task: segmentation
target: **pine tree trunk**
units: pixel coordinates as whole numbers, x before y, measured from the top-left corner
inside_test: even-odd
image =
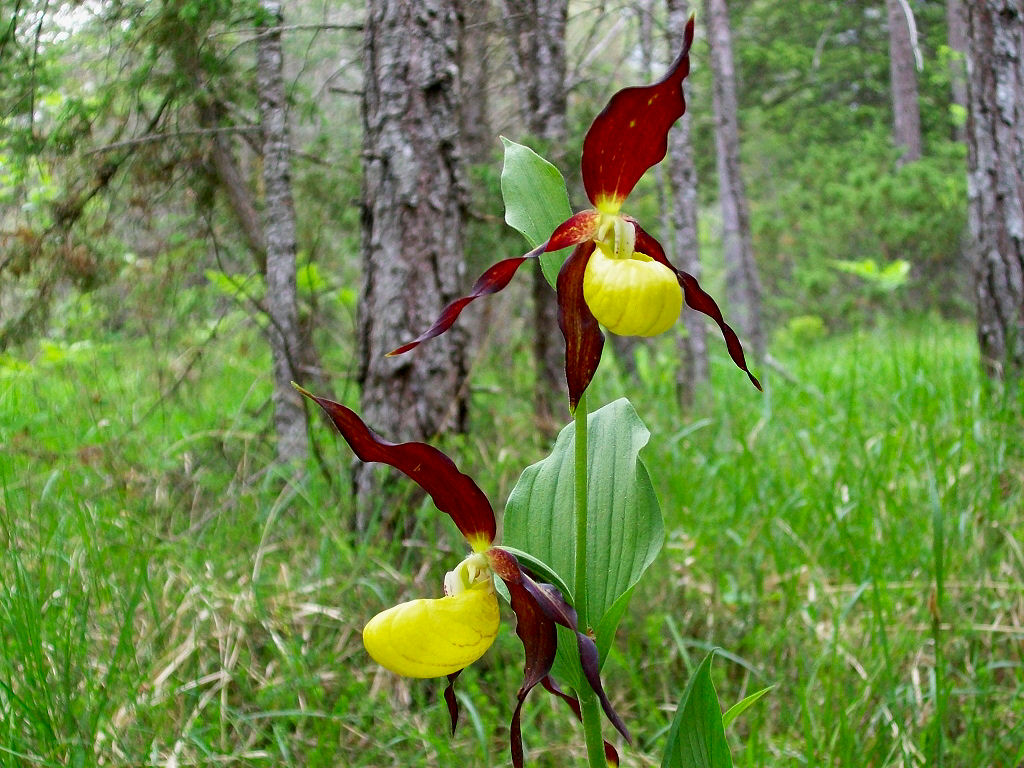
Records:
[[[701,276],[697,222],[698,202],[697,172],[691,142],[691,124],[688,85],[684,80],[684,88],[687,98],[687,110],[670,132],[668,168],[673,238],[671,251],[676,265],[699,280]],[[682,318],[686,333],[678,336],[677,345],[680,361],[676,371],[677,395],[682,407],[689,408],[695,403],[699,390],[709,391],[710,377],[706,328],[702,315],[691,309],[684,308]],[[679,49],[689,15],[688,0],[667,0],[667,33],[670,52]]]
[[[268,314],[268,331],[272,355],[274,420],[277,437],[277,458],[283,462],[300,462],[306,459],[308,438],[306,412],[302,399],[290,384],[299,378],[299,329],[296,293],[296,227],[291,188],[290,145],[283,75],[283,60],[280,32],[267,31],[261,34],[257,42],[257,82],[263,138],[263,177],[265,189],[264,238],[266,249],[266,306]],[[276,26],[280,26],[280,3],[263,0],[262,6]]]
[[[736,325],[751,348],[756,359],[763,359],[765,347],[761,318],[761,287],[752,248],[748,203],[741,171],[738,119],[738,108],[729,17],[726,0],[705,0],[705,13],[711,52],[716,148],[720,198],[723,218],[723,245],[726,273],[726,290],[730,315],[736,318]]]
[[[541,142],[539,151],[558,167],[564,167],[567,136],[565,34],[568,9],[567,0],[503,0],[504,21],[516,76],[522,118],[530,134]],[[560,422],[567,396],[563,349],[557,323],[557,306],[554,292],[537,265],[533,269],[532,295],[533,303],[533,352],[536,373],[535,396],[535,415],[540,425],[553,428]]]
[[[1020,379],[1024,373],[1024,0],[971,0],[967,5],[968,35],[968,195],[979,344],[983,367],[991,377]]]
[[[465,161],[469,163],[483,163],[490,159],[498,143],[491,126],[488,88],[490,81],[489,35],[488,30],[491,24],[492,0],[474,0],[465,5],[465,15],[459,62],[461,86],[460,102],[462,145]]]
[[[890,82],[893,112],[893,140],[895,145],[903,150],[900,160],[901,165],[920,159],[922,150],[917,78],[914,54],[915,41],[912,35],[912,21],[911,10],[906,0],[886,0],[889,35],[890,65]]]
[[[460,89],[458,42],[462,17],[456,0],[369,0],[364,35],[364,174],[362,196],[362,285],[358,316],[358,333],[362,416],[375,430],[393,440],[426,440],[443,431],[463,429],[467,406],[465,345],[468,333],[458,322],[450,331],[404,355],[388,359],[386,353],[427,329],[447,303],[461,295],[463,276],[463,234],[465,200],[460,151],[458,100]],[[356,464],[354,479],[359,511],[357,527],[364,531],[376,502],[377,481],[368,465]]]

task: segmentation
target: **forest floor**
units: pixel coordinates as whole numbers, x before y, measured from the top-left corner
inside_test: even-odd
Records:
[[[254,332],[238,328],[160,352],[140,340],[41,344],[29,359],[0,355],[0,765],[325,766],[508,765],[508,726],[522,672],[521,647],[507,621],[494,648],[458,680],[464,721],[450,738],[439,681],[402,681],[374,666],[361,647],[360,628],[372,614],[405,598],[438,595],[444,570],[461,557],[462,542],[430,504],[410,494],[420,522],[402,541],[348,533],[347,447],[319,422],[314,435],[319,454],[301,480],[272,466],[266,353]],[[606,687],[634,735],[634,747],[620,746],[624,766],[657,766],[668,724],[691,671],[710,646],[723,648],[713,672],[725,706],[768,684],[775,687],[729,729],[738,766],[1019,766],[1024,764],[1024,416],[1020,398],[981,382],[971,328],[932,320],[786,344],[772,350],[780,368],[760,369],[767,391],[759,395],[723,356],[714,360],[714,395],[690,414],[676,406],[669,339],[638,350],[635,375],[604,363],[589,399],[596,406],[626,390],[654,436],[644,453],[666,517],[667,546],[633,599],[606,668]],[[444,446],[500,507],[522,469],[548,451],[520,397],[532,384],[508,375],[507,357],[524,349],[484,351],[473,383],[472,432]],[[538,688],[524,707],[524,733],[531,767],[578,765],[583,736],[562,705]]]

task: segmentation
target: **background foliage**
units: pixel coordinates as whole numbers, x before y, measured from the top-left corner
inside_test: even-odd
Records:
[[[260,331],[258,266],[212,168],[212,136],[229,135],[245,184],[259,191],[252,76],[256,9],[252,2],[8,2],[0,10],[0,764],[307,765],[501,764],[521,658],[508,628],[492,653],[462,676],[463,728],[449,740],[437,686],[396,680],[367,663],[358,638],[362,623],[383,605],[435,593],[459,540],[417,496],[401,500],[424,513],[404,541],[349,536],[348,455],[323,424],[315,429],[316,458],[301,483],[272,469],[269,360]],[[699,414],[676,408],[672,340],[639,347],[632,367],[606,356],[591,402],[604,403],[625,390],[657,439],[642,451],[666,515],[667,551],[634,595],[606,669],[608,688],[638,739],[625,765],[656,765],[680,692],[708,646],[723,647],[713,672],[723,702],[777,685],[728,730],[738,765],[1017,766],[1023,755],[1024,528],[1024,426],[1019,396],[981,383],[964,294],[966,273],[959,246],[965,218],[964,152],[955,140],[942,2],[914,1],[924,62],[919,78],[926,157],[899,170],[892,146],[883,4],[756,0],[733,7],[745,167],[774,343],[765,396],[753,395],[723,356],[713,359],[714,397]],[[303,312],[338,400],[355,405],[353,332],[359,239],[359,32],[317,25],[360,18],[355,1],[289,4],[288,48]],[[523,469],[550,451],[522,398],[532,379],[524,293],[514,287],[484,307],[471,381],[471,430],[444,443],[498,504]],[[586,1],[570,6],[571,135],[578,141],[610,90],[639,78],[636,15],[631,4]],[[497,18],[489,27],[493,160],[473,168],[467,273],[522,249],[521,238],[501,223],[499,133],[523,141]],[[708,289],[721,296],[707,48],[698,32],[690,105],[700,174],[702,243]],[[581,739],[554,704],[537,696],[524,715],[532,736],[531,764],[555,767],[580,756]],[[645,223],[658,220],[659,182],[647,178],[630,201]],[[910,264],[906,281],[871,279],[902,259]],[[564,171],[575,206],[583,202],[573,159]]]

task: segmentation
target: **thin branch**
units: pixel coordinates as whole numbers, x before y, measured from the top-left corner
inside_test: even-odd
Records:
[[[88,156],[130,147],[172,139],[187,137],[202,136],[222,134],[251,133],[257,133],[262,129],[257,124],[247,126],[219,127],[185,130],[168,133],[149,134],[134,138],[102,146],[88,151],[84,154]]]
[[[242,43],[254,42],[266,37],[284,32],[299,31],[362,31],[365,25],[359,21],[358,23],[343,23],[297,24],[269,27],[238,29],[233,29],[211,32],[206,37],[211,38],[231,34],[250,34],[254,36]]]
[[[918,71],[923,71],[923,58],[919,43],[919,38],[914,15],[912,10],[906,0],[899,0],[900,5],[905,16],[909,30],[911,45],[915,60],[916,67]]]

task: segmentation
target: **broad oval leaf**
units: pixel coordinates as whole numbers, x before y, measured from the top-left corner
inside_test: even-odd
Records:
[[[501,137],[504,148],[504,161],[500,182],[505,208],[505,221],[524,236],[532,248],[547,242],[554,230],[572,215],[565,182],[557,168],[528,147]],[[551,253],[545,253],[540,256],[541,268],[549,284],[554,287],[560,267],[569,253],[567,249]]]
[[[711,662],[715,652],[713,649],[702,661],[692,676],[682,696],[669,731],[661,768],[734,768],[726,737],[719,700],[710,675]]]
[[[628,400],[622,398],[588,415],[588,543],[587,592],[589,616],[603,664],[631,590],[661,550],[664,536],[663,519],[651,479],[639,455],[651,436]],[[575,431],[572,423],[561,430],[550,456],[526,469],[510,495],[505,511],[503,542],[533,555],[551,567],[575,595],[575,560],[573,464]],[[557,675],[571,685],[578,685],[579,677],[572,672],[573,643],[560,642]]]

